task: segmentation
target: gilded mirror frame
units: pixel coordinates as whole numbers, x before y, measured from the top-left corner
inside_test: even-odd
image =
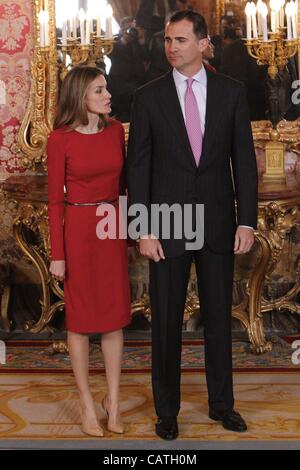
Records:
[[[31,64],[31,88],[26,112],[21,124],[17,139],[18,153],[23,167],[34,170],[41,167],[46,170],[45,162],[46,158],[45,152],[48,136],[52,129],[52,124],[54,119],[58,88],[57,73],[58,69],[57,65],[58,57],[56,42],[55,0],[32,0],[33,28],[34,49]],[[278,124],[278,129],[280,133],[280,140],[288,145],[290,149],[300,155],[298,148],[300,144],[300,118],[295,121],[283,121]],[[46,1],[49,14],[49,24],[50,46],[46,48],[40,48],[39,13],[44,6]],[[256,143],[270,140],[271,121],[253,121],[252,126],[254,139]],[[225,0],[216,0],[215,14],[213,19],[215,32],[220,23],[220,19],[225,11]],[[299,9],[298,20],[298,29],[300,33],[300,0],[297,5]],[[125,125],[126,130],[128,134],[128,125]],[[300,51],[298,46],[298,56]]]
[[[49,27],[50,45],[45,52],[40,46],[39,13],[44,6],[45,0],[31,0],[32,4],[33,20],[33,38],[34,48],[30,67],[31,77],[31,87],[26,112],[21,124],[17,140],[18,152],[20,156],[22,166],[26,168],[35,169],[37,165],[44,162],[46,145],[48,136],[51,130],[54,117],[57,99],[57,66],[58,56],[56,46],[55,5],[55,0],[47,0],[49,16]]]

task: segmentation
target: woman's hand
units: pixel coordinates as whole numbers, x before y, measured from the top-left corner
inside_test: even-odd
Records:
[[[61,281],[63,281],[65,278],[65,273],[66,269],[65,260],[53,260],[55,261],[51,261],[49,270],[52,275],[52,276]]]

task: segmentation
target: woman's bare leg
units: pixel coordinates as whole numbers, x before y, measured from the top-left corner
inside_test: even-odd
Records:
[[[79,394],[80,403],[82,416],[82,420],[86,423],[88,427],[97,427],[99,424],[97,419],[94,401],[90,390],[89,381],[89,336],[85,334],[80,334],[68,331],[68,336],[67,336],[69,352],[72,366]]]
[[[119,404],[120,381],[121,373],[121,368],[123,349],[123,330],[121,329],[108,333],[102,334],[101,341],[101,345],[104,358],[108,391],[104,401],[104,405],[109,414],[109,421],[108,426],[111,430],[116,429],[116,432],[122,432],[122,424],[120,415]]]

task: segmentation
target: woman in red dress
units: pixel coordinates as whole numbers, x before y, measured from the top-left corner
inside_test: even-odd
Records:
[[[95,406],[89,386],[88,372],[89,352],[89,333],[101,332],[101,346],[105,364],[108,392],[102,402],[108,421],[107,426],[111,432],[124,433],[119,406],[119,392],[122,352],[123,348],[123,328],[130,323],[130,293],[129,289],[127,239],[114,238],[99,239],[95,229],[101,218],[96,213],[100,205],[107,203],[105,207],[114,207],[118,215],[118,198],[122,191],[125,145],[124,132],[122,124],[106,117],[110,113],[111,96],[107,90],[105,78],[99,69],[86,66],[77,66],[70,71],[63,82],[53,131],[49,136],[47,152],[48,160],[48,189],[49,203],[48,207],[50,231],[51,255],[50,273],[64,283],[67,334],[70,357],[79,393],[82,429],[87,434],[101,437],[104,433],[97,419]],[[66,207],[65,205],[64,188],[66,186]]]

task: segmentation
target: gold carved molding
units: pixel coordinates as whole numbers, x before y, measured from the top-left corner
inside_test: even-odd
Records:
[[[300,135],[300,117],[296,121],[282,121],[278,123],[277,128],[279,135],[279,141],[285,144],[288,149],[295,152],[297,154],[299,154]],[[264,143],[270,141],[270,133],[272,130],[272,126],[271,122],[266,120],[260,121],[252,121],[252,131],[255,144]]]
[[[220,26],[221,18],[225,13],[225,0],[216,0],[215,5],[215,11],[213,16],[212,29],[212,33],[215,34],[220,34]]]
[[[49,0],[48,4],[49,18],[49,28],[50,42],[48,60],[46,65],[40,46],[40,37],[38,16],[43,4],[43,0],[31,0],[33,15],[33,32],[34,44],[33,57],[31,63],[31,87],[27,109],[20,128],[17,140],[18,151],[23,166],[34,170],[37,164],[44,163],[45,159],[45,152],[48,136],[51,130],[55,112],[57,99],[57,65],[58,57],[56,45],[55,6],[55,0]]]
[[[252,350],[258,354],[272,349],[272,344],[265,339],[263,324],[263,313],[274,310],[288,309],[291,312],[300,314],[300,306],[295,299],[300,289],[299,260],[295,272],[295,281],[292,287],[282,296],[276,299],[269,300],[264,297],[263,290],[265,282],[271,279],[271,275],[274,271],[283,255],[284,245],[287,239],[287,235],[291,233],[292,229],[296,227],[300,228],[300,212],[299,208],[300,200],[300,195],[283,200],[261,202],[259,205],[258,222],[258,228],[255,234],[256,245],[260,252],[257,264],[251,272],[249,279],[246,285],[246,295],[242,302],[233,308],[233,316],[241,320],[247,331]]]

